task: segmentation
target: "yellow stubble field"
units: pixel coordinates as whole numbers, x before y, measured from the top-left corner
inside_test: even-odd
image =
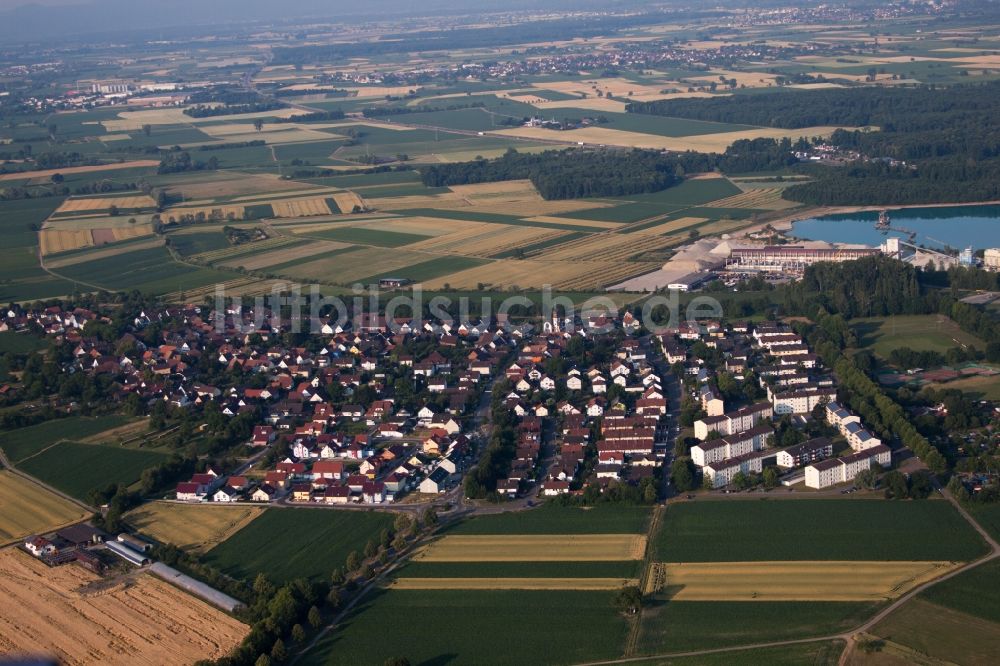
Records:
[[[65,200],[55,212],[59,213],[107,210],[114,206],[120,209],[132,209],[151,208],[156,206],[156,202],[151,197],[144,195],[137,196],[108,197],[96,198],[72,198]]]
[[[4,543],[30,535],[51,530],[87,518],[89,514],[84,510],[33,482],[4,469],[0,474],[0,543]]]
[[[250,523],[264,511],[264,507],[246,506],[229,506],[211,503],[194,505],[163,502],[150,502],[126,514],[128,522],[145,534],[162,543],[172,544],[184,549],[199,552],[207,551]]]
[[[935,579],[959,566],[959,563],[923,561],[767,561],[759,562],[657,563],[663,573],[664,591],[673,599],[681,601],[879,601],[896,598],[925,582]]]
[[[646,545],[646,536],[633,534],[576,534],[572,535],[450,535],[432,543],[420,550],[413,559],[418,562],[516,562],[575,561],[617,561],[642,559]]]
[[[237,646],[249,629],[246,625],[179,589],[146,573],[139,573],[109,584],[102,582],[98,576],[75,565],[49,567],[22,551],[8,547],[0,552],[0,594],[5,602],[0,607],[0,654],[49,655],[55,662],[73,666],[86,664],[179,666],[221,657]]]

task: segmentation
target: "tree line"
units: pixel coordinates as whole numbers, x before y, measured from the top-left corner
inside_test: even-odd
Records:
[[[804,166],[800,169],[814,178],[809,182],[795,185],[785,191],[786,198],[814,205],[882,205],[980,201],[1000,199],[1000,82],[946,87],[925,86],[909,88],[872,87],[777,93],[743,98],[736,105],[728,98],[662,100],[653,102],[632,102],[626,109],[632,113],[689,118],[699,120],[796,129],[826,125],[873,128],[835,131],[828,142],[842,149],[858,152],[863,157],[846,167]]]

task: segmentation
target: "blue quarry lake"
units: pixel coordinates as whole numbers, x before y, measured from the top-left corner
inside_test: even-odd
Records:
[[[916,232],[914,243],[933,249],[942,249],[942,243],[956,249],[1000,247],[1000,205],[973,205],[923,208],[888,209],[892,230],[885,233],[874,228],[879,216],[877,211],[837,214],[799,221],[793,224],[791,235],[801,239],[879,246],[888,235],[906,239],[909,234],[902,230]]]

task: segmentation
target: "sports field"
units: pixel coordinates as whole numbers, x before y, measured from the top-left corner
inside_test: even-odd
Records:
[[[162,543],[168,543],[195,552],[204,552],[217,545],[245,527],[264,512],[264,507],[244,506],[229,506],[214,503],[191,505],[164,502],[150,502],[128,513],[125,518],[127,522],[146,535]]]
[[[251,580],[259,571],[267,574],[273,582],[280,583],[301,577],[313,580],[327,580],[334,569],[343,567],[349,553],[356,550],[360,555],[369,539],[378,539],[381,530],[391,528],[394,521],[394,514],[374,512],[334,511],[270,508],[216,547],[208,551],[205,557],[208,562],[234,577]]]
[[[900,561],[878,562],[852,561],[779,561],[765,562],[668,563],[662,567],[664,586],[661,591],[673,601],[881,601],[898,597],[914,587],[945,574],[960,565],[950,562],[910,562]]]
[[[0,544],[59,527],[88,517],[88,513],[70,502],[32,482],[7,470],[0,470]]]
[[[516,535],[449,535],[429,545],[414,556],[415,562],[450,562],[565,561],[616,561],[641,559],[645,550],[646,539],[644,535],[628,534]]]
[[[850,321],[859,338],[860,345],[869,349],[883,358],[887,358],[893,349],[908,347],[916,351],[931,351],[944,352],[953,347],[974,346],[980,350],[985,349],[985,342],[963,331],[950,319],[942,315],[897,315],[885,317],[857,319]]]
[[[654,543],[657,560],[668,562],[727,562],[793,560],[836,560],[969,561],[985,552],[985,544],[949,503],[939,500],[913,502],[855,499],[757,500],[685,502],[671,505],[666,511]]]

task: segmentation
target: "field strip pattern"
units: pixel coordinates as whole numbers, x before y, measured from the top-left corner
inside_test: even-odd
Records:
[[[896,598],[913,588],[943,575],[962,565],[954,562],[936,561],[761,561],[754,562],[655,563],[647,585],[656,585],[652,592],[662,591],[674,601],[880,601]]]
[[[494,577],[492,578],[399,578],[390,586],[394,589],[405,590],[563,590],[586,591],[615,590],[628,585],[637,585],[638,580],[630,578],[566,578]]]
[[[607,561],[640,560],[643,556],[646,544],[646,536],[633,534],[575,535],[450,535],[429,545],[414,557],[414,561],[433,562],[484,562]]]

